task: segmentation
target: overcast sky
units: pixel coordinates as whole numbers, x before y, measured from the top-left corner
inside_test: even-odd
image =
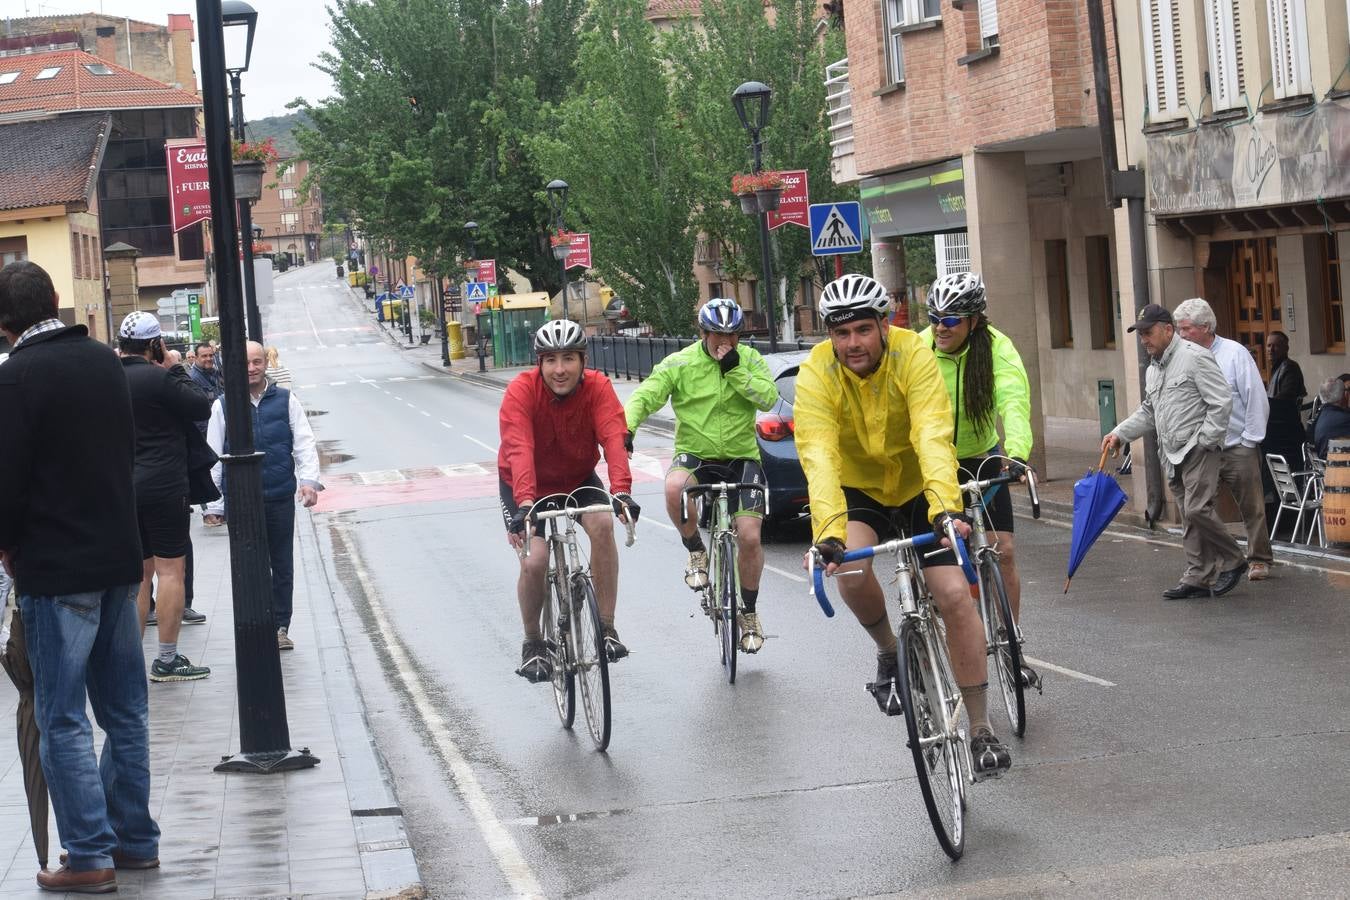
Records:
[[[251,0],[259,15],[251,66],[243,78],[246,120],[287,113],[284,105],[299,95],[314,103],[331,93],[331,84],[325,75],[312,68],[311,63],[329,46],[328,17],[324,0]],[[161,25],[167,24],[169,13],[186,13],[197,21],[196,0],[52,0],[0,0],[0,16],[51,15],[91,12],[127,17]],[[200,81],[200,63],[198,55],[193,65]],[[194,56],[200,52],[194,42]]]

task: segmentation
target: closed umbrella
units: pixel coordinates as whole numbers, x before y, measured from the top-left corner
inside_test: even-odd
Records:
[[[1071,579],[1093,544],[1128,500],[1115,478],[1104,471],[1107,451],[1103,449],[1097,470],[1088,473],[1074,485],[1072,540],[1064,590],[1066,594]]]
[[[48,861],[48,789],[40,758],[40,734],[35,718],[33,677],[28,657],[21,616],[16,607],[12,620],[8,643],[0,654],[0,663],[19,692],[19,701],[16,713],[17,740],[29,810],[33,841],[40,866],[45,869]]]

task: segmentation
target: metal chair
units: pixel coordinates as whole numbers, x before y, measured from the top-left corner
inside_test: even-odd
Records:
[[[1321,516],[1322,496],[1322,479],[1315,469],[1294,472],[1281,454],[1265,454],[1265,460],[1276,489],[1279,505],[1270,533],[1271,540],[1275,538],[1282,515],[1285,509],[1297,514],[1291,536],[1291,542],[1298,542],[1304,516],[1308,514],[1309,522],[1305,542],[1311,544],[1314,527],[1317,531],[1319,546],[1326,546]]]

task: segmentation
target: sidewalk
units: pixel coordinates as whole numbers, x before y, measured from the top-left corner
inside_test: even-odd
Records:
[[[151,810],[162,830],[159,870],[118,872],[119,897],[177,899],[262,897],[371,898],[425,896],[399,808],[373,744],[322,563],[304,512],[299,512],[293,652],[281,654],[292,747],[307,747],[322,761],[313,769],[281,775],[220,775],[211,769],[223,757],[239,749],[228,539],[225,528],[206,530],[194,516],[195,608],[208,615],[205,625],[183,627],[179,647],[196,663],[211,666],[211,677],[194,683],[150,684]],[[37,869],[15,734],[16,691],[7,678],[0,681],[0,898],[51,898],[35,886]],[[60,848],[54,815],[50,818],[50,868],[55,869]],[[157,638],[151,626],[144,640],[146,660],[153,659]],[[103,734],[95,727],[95,743],[101,746]]]

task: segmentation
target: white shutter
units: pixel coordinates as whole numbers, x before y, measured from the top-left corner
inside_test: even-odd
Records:
[[[1311,79],[1305,5],[1304,0],[1267,0],[1271,49],[1272,79],[1276,98],[1283,98],[1311,93]]]
[[[947,234],[939,233],[934,236],[936,277],[942,277],[949,274],[967,272],[971,270],[970,260],[969,237],[966,231]]]
[[[1155,118],[1174,118],[1184,115],[1185,89],[1181,59],[1180,20],[1177,0],[1140,0],[1147,64],[1145,70],[1150,110]]]
[[[979,0],[979,13],[980,35],[985,46],[997,44],[998,28],[997,0]]]
[[[1240,40],[1238,36],[1236,0],[1205,0],[1205,9],[1207,40],[1209,53],[1211,90],[1213,94],[1213,107],[1215,111],[1229,109],[1239,105],[1243,88],[1240,64]]]

